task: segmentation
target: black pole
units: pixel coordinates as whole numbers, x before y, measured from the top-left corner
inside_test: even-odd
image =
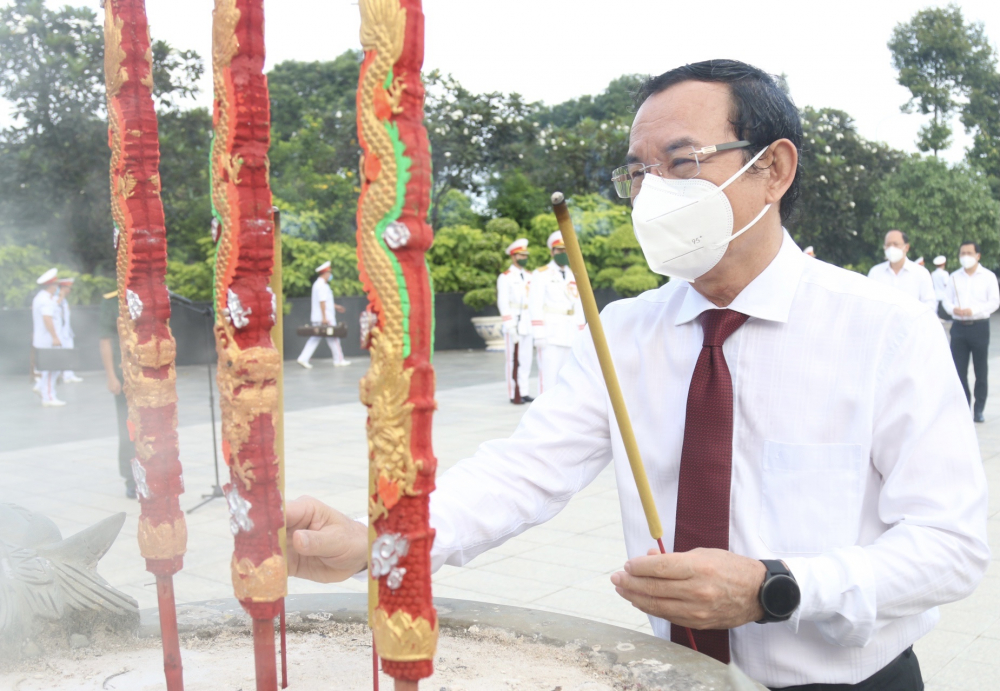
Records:
[[[215,483],[210,493],[202,495],[203,501],[187,511],[188,515],[215,499],[224,497],[220,479],[217,436],[212,369],[211,345],[214,340],[212,327],[214,322],[213,311],[211,307],[202,308],[195,305],[191,300],[169,292],[171,300],[190,310],[207,317],[205,337],[205,351],[207,358],[207,379],[212,433]]]

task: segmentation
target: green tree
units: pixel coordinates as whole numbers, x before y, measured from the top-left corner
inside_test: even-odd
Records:
[[[0,94],[13,105],[14,124],[0,133],[0,242],[39,245],[53,260],[75,265],[87,272],[113,271],[108,175],[107,129],[104,96],[102,24],[90,9],[65,7],[53,11],[37,0],[16,0],[0,10]],[[198,56],[192,52],[179,53],[159,41],[153,47],[155,93],[162,108],[170,108],[181,98],[194,92],[194,80],[201,72]]]
[[[159,113],[160,172],[162,184],[161,198],[164,206],[165,222],[168,234],[168,250],[170,258],[183,262],[196,262],[204,256],[200,242],[209,238],[211,222],[210,176],[208,163],[212,132],[212,116],[204,107],[189,110],[172,110]]]
[[[955,256],[962,241],[971,240],[981,243],[984,265],[995,266],[1000,258],[1000,202],[994,199],[983,175],[965,165],[950,166],[935,158],[915,155],[904,160],[895,172],[885,178],[879,186],[875,210],[879,235],[890,229],[900,229],[909,234],[914,254],[930,257],[940,254]]]
[[[847,113],[833,109],[814,109],[807,107],[802,111],[803,145],[800,155],[802,169],[800,198],[797,212],[788,223],[790,232],[801,246],[813,245],[820,259],[840,265],[855,265],[868,259],[882,244],[881,235],[871,229],[874,214],[878,182],[893,172],[903,156],[885,145],[868,141],[859,135],[853,120]]]
[[[535,104],[526,104],[518,94],[507,95],[496,92],[481,94],[472,93],[451,77],[433,71],[425,76],[426,89],[425,120],[432,151],[433,179],[430,220],[434,228],[440,228],[440,203],[451,189],[473,196],[481,195],[508,171],[516,168],[529,152],[534,127],[529,119],[536,109]]]
[[[987,176],[995,199],[1000,200],[1000,74],[995,69],[989,73],[977,75],[970,90],[968,101],[963,107],[961,119],[966,128],[973,136],[973,144],[966,154],[970,164],[984,172]]]
[[[272,140],[270,153],[272,191],[285,216],[286,230],[306,239],[355,243],[357,198],[360,190],[357,170],[360,151],[357,140],[355,99],[362,57],[361,51],[348,51],[329,62],[307,62],[287,61],[275,66],[268,75],[272,118]]]
[[[931,121],[922,127],[917,144],[921,151],[937,153],[949,146],[952,129],[949,120],[959,107],[961,98],[968,97],[970,89],[976,78],[990,71],[990,65],[995,64],[995,56],[981,22],[966,23],[961,10],[957,5],[951,4],[944,8],[930,8],[917,12],[910,21],[896,26],[888,45],[892,55],[892,64],[899,71],[898,82],[911,91],[911,100],[901,108],[905,112],[918,112],[931,115]]]

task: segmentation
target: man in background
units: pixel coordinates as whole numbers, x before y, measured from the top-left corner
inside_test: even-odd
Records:
[[[121,366],[121,352],[117,325],[118,311],[117,290],[103,295],[100,313],[100,338],[99,345],[101,358],[106,377],[107,390],[114,396],[115,402],[118,436],[118,464],[120,474],[124,480],[126,497],[136,500],[136,487],[131,463],[135,455],[135,448],[128,429],[128,413],[127,400],[122,386],[123,378]]]
[[[71,323],[71,311],[68,299],[74,283],[75,279],[71,277],[58,279],[59,290],[58,295],[58,329],[63,348],[74,349],[74,339],[75,335]],[[63,383],[78,383],[84,381],[71,370],[64,370],[60,373]]]
[[[529,379],[533,355],[530,314],[528,310],[528,295],[530,275],[525,269],[528,259],[528,239],[520,238],[509,245],[506,252],[511,259],[511,265],[497,278],[497,306],[501,317],[505,343],[505,375],[509,399],[515,404],[529,403],[533,400],[531,396]]]
[[[317,278],[312,286],[311,299],[311,312],[310,321],[315,326],[337,326],[335,313],[346,311],[342,306],[335,305],[333,292],[330,283],[332,279],[331,261],[327,261],[316,268]],[[310,336],[296,362],[304,368],[311,369],[310,360],[323,337],[317,336]],[[332,353],[334,366],[346,366],[352,364],[344,357],[339,337],[324,337]]]
[[[884,250],[886,261],[875,266],[869,271],[868,277],[880,283],[897,288],[926,305],[932,311],[937,303],[929,271],[906,257],[910,248],[908,236],[900,230],[891,230],[885,235]]]
[[[943,255],[939,255],[932,260],[935,268],[931,275],[936,298],[938,302],[937,311],[938,316],[946,330],[950,331],[952,317],[947,312],[944,307],[944,303],[951,285],[951,281],[950,276],[946,269],[947,258]]]
[[[980,245],[972,241],[961,244],[959,255],[961,267],[951,275],[951,285],[944,303],[947,313],[953,317],[953,325],[951,333],[951,351],[967,400],[972,401],[968,380],[968,367],[971,354],[975,376],[973,416],[976,423],[984,422],[984,410],[988,392],[988,352],[990,335],[989,316],[1000,307],[1000,288],[995,274],[980,265]]]
[[[574,276],[570,268],[561,232],[557,231],[548,236],[547,243],[552,259],[549,263],[535,270],[532,275],[529,290],[529,306],[533,329],[534,344],[538,351],[539,392],[543,393],[554,386],[559,371],[568,358],[575,338],[585,325],[585,319]]]
[[[62,346],[58,328],[58,314],[59,306],[57,300],[58,280],[56,268],[51,268],[40,276],[36,282],[41,288],[32,301],[32,309],[33,329],[32,344],[35,349],[47,349],[58,348]],[[58,407],[66,405],[65,401],[59,400],[55,392],[59,371],[51,370],[42,370],[35,391],[42,397],[42,407]]]

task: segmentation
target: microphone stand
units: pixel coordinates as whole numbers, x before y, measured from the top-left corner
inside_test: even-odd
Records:
[[[206,363],[212,433],[212,445],[214,461],[215,484],[212,488],[210,493],[201,495],[202,501],[185,513],[190,514],[217,498],[225,497],[220,482],[217,435],[212,368],[212,360],[210,355],[210,346],[214,341],[212,327],[214,314],[211,306],[201,307],[189,299],[168,290],[169,300],[191,311],[207,317],[205,337],[206,351],[209,355]]]

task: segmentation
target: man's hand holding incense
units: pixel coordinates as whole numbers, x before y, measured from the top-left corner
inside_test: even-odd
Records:
[[[367,527],[312,497],[304,496],[286,503],[287,555],[289,575],[322,583],[343,581],[362,570],[367,562]]]
[[[762,562],[724,550],[698,548],[688,552],[662,554],[652,549],[647,556],[630,559],[625,565],[625,570],[612,575],[611,580],[619,594],[643,612],[692,629],[731,629],[763,618],[763,611],[758,600],[758,594],[767,571]]]

